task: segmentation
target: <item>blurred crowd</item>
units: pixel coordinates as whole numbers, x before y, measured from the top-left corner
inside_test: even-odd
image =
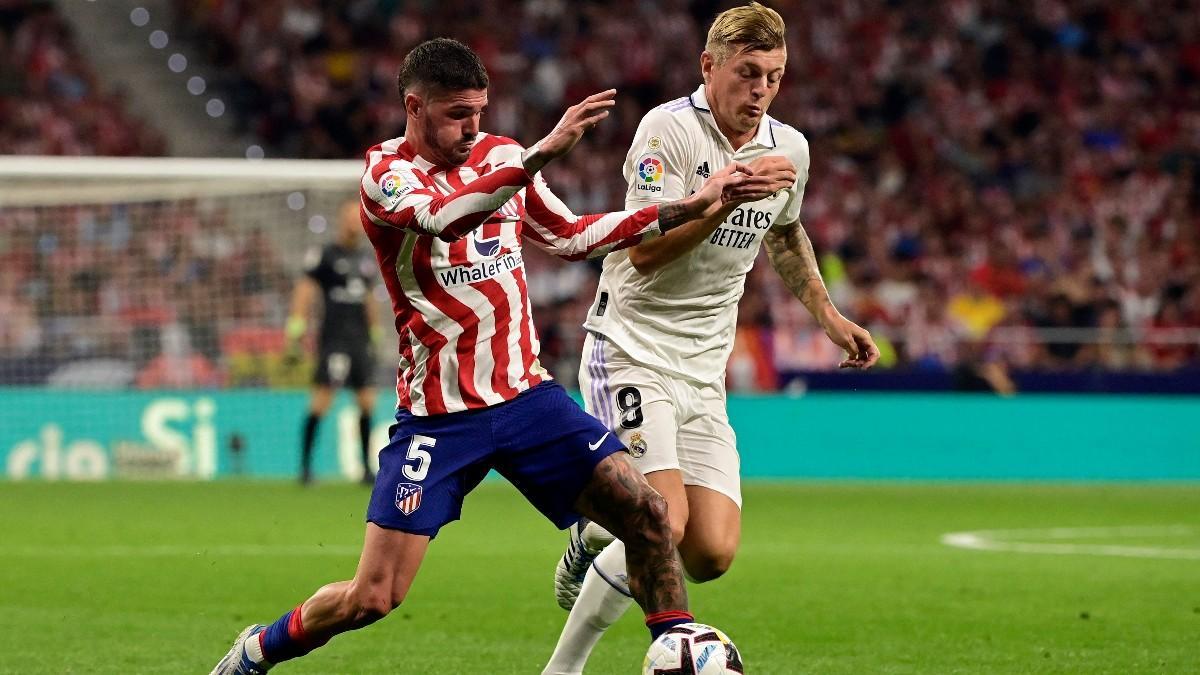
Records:
[[[788,21],[788,72],[770,114],[806,133],[813,157],[802,219],[819,252],[830,293],[845,314],[871,329],[885,352],[881,366],[947,373],[966,367],[1001,389],[1007,370],[1127,370],[1167,372],[1200,365],[1200,0],[1043,0],[1015,4],[998,0],[799,0],[770,2]],[[189,39],[223,70],[222,82],[243,130],[260,137],[270,156],[357,158],[368,145],[402,134],[405,114],[395,88],[399,62],[412,46],[429,37],[448,34],[473,46],[487,65],[492,82],[484,129],[531,143],[550,129],[568,104],[605,87],[619,88],[618,109],[567,158],[547,169],[551,185],[577,213],[610,210],[623,203],[622,161],[641,115],[659,103],[685,95],[699,83],[698,59],[709,20],[729,3],[638,0],[571,2],[564,0],[175,0],[175,33]],[[787,372],[832,369],[840,357],[763,258],[747,280],[730,374],[731,387],[774,390]],[[582,341],[579,327],[595,286],[597,265],[562,265],[530,253],[530,282],[548,367],[570,380]],[[61,29],[53,19],[38,19],[38,26],[4,31],[0,49],[27,64],[32,43],[46,43],[59,68],[24,69],[25,88],[50,111],[72,108],[52,72],[90,93],[89,78],[66,42],[41,37]],[[13,132],[5,113],[0,148],[31,134]],[[13,281],[0,268],[0,303]],[[51,312],[34,302],[29,312],[44,317]],[[219,290],[232,302],[240,287]]]
[[[186,200],[173,202],[123,205],[0,209],[0,334],[0,382],[72,386],[213,387],[229,384],[263,384],[246,380],[235,359],[239,354],[283,349],[281,332],[294,279],[278,255],[277,242],[264,230],[232,227],[226,205]]]
[[[1173,369],[1196,363],[1200,304],[1200,172],[1200,1],[1047,0],[1029,3],[977,0],[902,3],[877,0],[771,2],[788,20],[789,71],[771,113],[806,133],[814,156],[802,218],[819,251],[830,292],[845,313],[869,326],[882,341],[887,364],[948,371],[966,361],[1034,369]],[[352,157],[371,143],[400,134],[405,119],[394,85],[399,61],[411,46],[430,36],[451,34],[479,51],[493,77],[486,128],[530,143],[552,126],[562,108],[589,93],[614,85],[620,92],[620,108],[562,165],[551,168],[550,182],[578,212],[611,209],[623,200],[620,165],[638,121],[647,108],[690,92],[699,81],[698,62],[707,22],[728,3],[632,0],[609,2],[542,0],[504,2],[364,0],[325,4],[315,0],[179,2],[179,20],[210,45],[210,56],[227,67],[245,124],[287,156]],[[829,368],[838,355],[764,263],[748,279],[731,376],[746,387],[772,388],[781,371]],[[539,299],[548,353],[570,363],[579,337],[577,326],[593,287],[594,269],[551,270]]]
[[[165,139],[149,125],[129,113],[124,105],[125,92],[102,90],[87,55],[80,53],[69,26],[52,3],[42,0],[2,0],[0,4],[0,154],[138,156],[165,154]]]

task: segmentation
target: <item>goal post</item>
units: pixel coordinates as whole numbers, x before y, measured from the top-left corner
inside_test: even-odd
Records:
[[[11,478],[210,477],[234,473],[256,476],[293,476],[312,365],[311,356],[297,363],[285,353],[283,328],[306,250],[332,241],[340,205],[357,198],[362,161],[52,157],[8,157],[0,161],[0,462],[0,475]],[[358,418],[348,399],[341,399],[320,429],[317,470],[327,475],[361,476],[361,459],[356,459]],[[389,394],[395,366],[393,342],[378,345],[376,434],[385,435],[395,397]],[[386,322],[391,310],[381,281],[371,294]]]

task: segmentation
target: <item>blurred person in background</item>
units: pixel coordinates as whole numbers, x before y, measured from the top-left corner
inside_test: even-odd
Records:
[[[312,463],[314,445],[319,423],[331,406],[336,389],[344,387],[353,391],[359,411],[359,433],[363,465],[362,484],[371,485],[374,480],[370,462],[370,439],[371,417],[375,402],[375,392],[370,381],[374,368],[373,346],[381,337],[382,331],[370,290],[377,270],[375,258],[363,245],[364,237],[357,201],[347,201],[339,210],[335,240],[321,248],[309,249],[304,260],[304,274],[295,286],[286,331],[290,354],[296,355],[318,304],[322,307],[320,326],[316,336],[317,354],[309,405],[302,432],[300,482],[307,485],[313,480]]]

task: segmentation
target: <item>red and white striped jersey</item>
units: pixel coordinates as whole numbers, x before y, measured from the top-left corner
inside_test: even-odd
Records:
[[[464,166],[449,168],[436,166],[419,156],[403,136],[370,148],[360,190],[362,223],[374,247],[392,301],[399,338],[398,405],[417,415],[433,415],[497,405],[550,377],[538,361],[539,343],[532,320],[521,248],[523,239],[554,255],[573,260],[605,254],[659,233],[658,206],[605,214],[576,216],[552,193],[540,174],[531,178],[522,167],[522,146],[504,137],[480,134]]]

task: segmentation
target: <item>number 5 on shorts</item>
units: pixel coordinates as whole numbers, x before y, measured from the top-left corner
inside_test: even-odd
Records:
[[[417,462],[415,466],[407,464],[403,466],[402,473],[408,479],[419,483],[427,476],[430,465],[432,459],[430,453],[422,448],[423,446],[432,447],[436,445],[436,438],[420,435],[414,435],[407,453],[406,458]]]

